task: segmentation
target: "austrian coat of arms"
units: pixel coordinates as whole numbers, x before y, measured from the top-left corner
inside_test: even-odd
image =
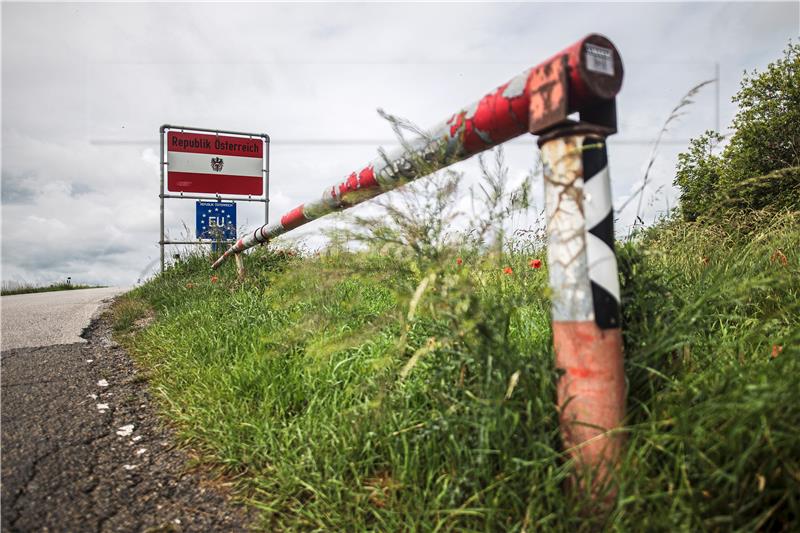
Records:
[[[223,159],[219,157],[213,157],[210,162],[212,170],[219,172],[223,169],[224,163]]]

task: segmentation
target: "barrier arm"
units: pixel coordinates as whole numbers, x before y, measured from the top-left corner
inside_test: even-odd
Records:
[[[567,114],[589,108],[615,96],[621,84],[622,77],[621,68],[615,77],[592,71],[585,66],[585,50],[589,47],[608,50],[618,57],[613,44],[606,38],[592,33],[536,67],[527,70],[483,97],[477,102],[456,112],[430,132],[428,136],[410,141],[408,145],[353,172],[342,181],[325,189],[318,200],[300,205],[282,216],[278,222],[262,226],[242,237],[212,264],[215,270],[229,257],[256,245],[265,243],[280,235],[333,212],[344,210],[420,177],[415,174],[414,159],[422,157],[433,171],[470,157],[529,131],[532,111],[551,107],[548,102],[557,99],[567,106],[563,111]],[[568,64],[566,83],[560,86],[539,86],[537,94],[532,96],[531,91],[534,81],[551,72],[554,64]],[[556,93],[569,90],[569,97]]]
[[[550,282],[552,290],[554,349],[560,374],[557,389],[562,438],[567,452],[583,470],[592,470],[577,477],[582,486],[599,492],[616,463],[624,443],[613,430],[620,427],[625,411],[625,399],[617,267],[614,251],[613,219],[605,137],[616,132],[615,98],[622,85],[623,69],[620,55],[609,39],[592,33],[542,63],[511,79],[472,105],[457,111],[423,138],[416,139],[387,157],[378,159],[323,191],[320,199],[299,206],[283,215],[278,223],[263,226],[239,239],[211,267],[218,268],[227,258],[333,212],[344,210],[418,178],[413,162],[421,157],[433,172],[528,132],[539,136],[544,172]]]

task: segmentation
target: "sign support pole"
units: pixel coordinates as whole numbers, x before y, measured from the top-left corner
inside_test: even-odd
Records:
[[[165,165],[164,156],[164,140],[165,126],[160,127],[160,212],[160,238],[159,242],[160,246],[160,270],[163,274],[165,267],[165,218],[164,177],[165,173],[164,169]]]
[[[245,276],[245,271],[242,253],[235,254],[235,259],[237,270],[237,277],[239,281],[243,281]]]
[[[265,141],[265,167],[263,171],[264,173],[264,195],[265,212],[264,225],[268,224],[269,214],[269,177],[270,155],[270,136],[263,132],[262,136]]]

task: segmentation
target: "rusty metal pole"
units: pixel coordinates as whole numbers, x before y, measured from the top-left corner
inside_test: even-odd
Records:
[[[577,487],[598,496],[615,495],[615,488],[609,482],[619,459],[624,442],[619,431],[625,415],[625,381],[620,323],[620,293],[614,245],[613,214],[605,137],[617,131],[615,95],[621,87],[623,71],[620,55],[611,42],[595,39],[584,43],[568,59],[558,57],[534,71],[531,82],[530,132],[538,135],[544,171],[545,209],[547,223],[549,280],[552,293],[552,323],[556,366],[560,373],[557,385],[557,399],[562,439],[568,455],[575,461]],[[577,121],[569,117],[570,101],[587,91],[598,97],[593,103],[580,109]]]

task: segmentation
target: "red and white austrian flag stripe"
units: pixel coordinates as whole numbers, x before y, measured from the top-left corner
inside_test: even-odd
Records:
[[[262,159],[258,158],[224,155],[207,154],[183,152],[168,152],[168,164],[169,172],[181,172],[197,174],[216,174],[240,176],[262,177]]]
[[[176,172],[198,174],[217,174],[237,176],[256,177],[262,177],[262,167],[263,143],[261,139],[181,132],[169,132],[167,136],[168,164],[168,172]]]

